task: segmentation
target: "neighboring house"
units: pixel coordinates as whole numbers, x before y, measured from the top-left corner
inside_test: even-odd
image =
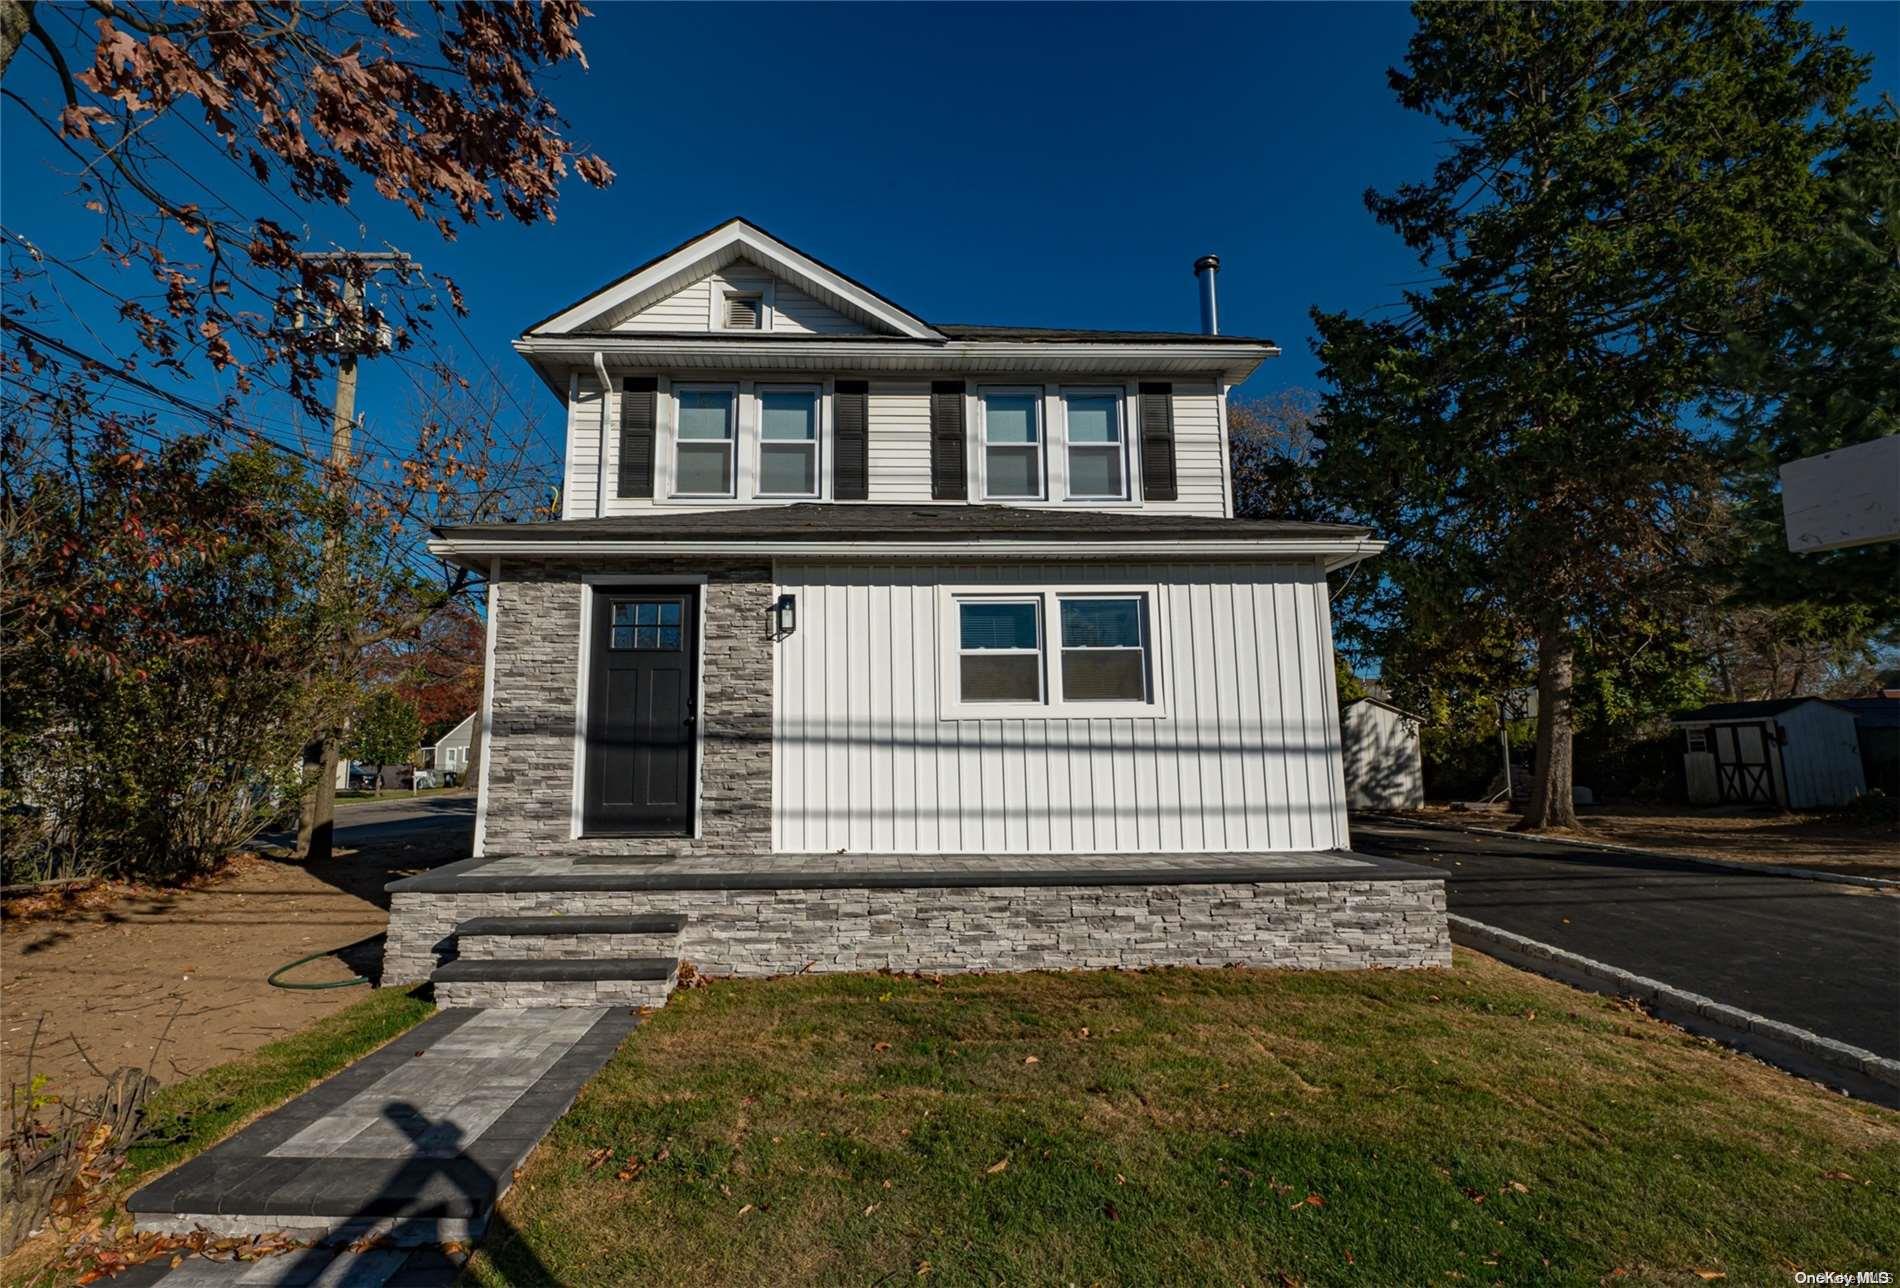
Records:
[[[1679,715],[1672,723],[1683,731],[1685,780],[1691,804],[1753,804],[1794,809],[1837,807],[1848,804],[1867,790],[1853,712],[1836,703],[1811,696],[1774,700],[1718,703]]]
[[[1341,717],[1344,778],[1350,810],[1413,809],[1423,805],[1424,797],[1420,735],[1421,718],[1375,695],[1346,702]]]
[[[566,409],[565,485],[559,521],[439,528],[430,550],[488,578],[488,658],[474,860],[396,885],[386,981],[434,977],[449,1004],[663,998],[665,974],[634,978],[634,951],[684,952],[702,973],[1232,963],[1344,966],[1447,963],[1442,882],[1415,869],[1345,853],[1348,838],[1326,575],[1382,548],[1362,527],[1234,519],[1227,457],[1227,391],[1279,350],[1268,341],[1213,334],[1213,257],[1198,263],[1205,330],[1194,334],[933,324],[751,224],[734,219],[641,266],[530,328],[515,345]],[[619,928],[593,962],[552,961],[590,927]]]
[[[459,776],[466,772],[471,739],[476,715],[472,713],[442,737],[439,741],[426,751],[428,767],[440,771],[449,771]]]

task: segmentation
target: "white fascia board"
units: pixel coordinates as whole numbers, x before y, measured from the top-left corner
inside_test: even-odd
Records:
[[[662,367],[684,360],[696,364],[714,354],[731,369],[746,369],[761,361],[790,357],[841,370],[863,369],[865,364],[921,370],[982,372],[995,369],[997,360],[1031,361],[1052,371],[1072,370],[1079,360],[1101,361],[1112,358],[1117,369],[1138,370],[1146,366],[1186,361],[1224,378],[1229,385],[1242,383],[1264,360],[1281,352],[1277,347],[1248,344],[1183,344],[1151,345],[1104,342],[1039,343],[1008,341],[955,341],[921,344],[914,341],[814,340],[753,341],[636,336],[544,337],[536,334],[514,341],[514,349],[538,365],[551,359],[587,364],[595,353],[626,360],[635,365]]]
[[[1317,558],[1328,572],[1379,553],[1388,543],[1370,538],[1267,538],[1181,541],[1175,540],[1092,542],[1012,540],[957,540],[918,542],[816,541],[740,541],[549,538],[433,538],[427,543],[431,554],[454,563],[468,563],[500,557],[520,558],[693,557],[771,558],[782,561],[844,559],[883,562],[904,559],[937,560],[974,559],[1095,560],[1157,559],[1177,562],[1184,558],[1263,561]]]
[[[928,324],[885,301],[783,243],[743,223],[734,222],[721,226],[636,274],[610,286],[537,327],[531,336],[562,335],[694,266],[697,262],[717,256],[733,246],[745,247],[765,267],[792,278],[802,278],[906,336],[919,339],[942,339]]]

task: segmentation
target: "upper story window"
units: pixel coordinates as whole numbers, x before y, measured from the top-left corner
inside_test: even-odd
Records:
[[[1044,494],[1042,399],[1040,389],[988,389],[981,392],[979,417],[983,459],[984,499],[1041,499]]]
[[[731,497],[734,493],[736,418],[736,391],[730,387],[684,387],[676,387],[676,430],[673,495],[684,497]]]
[[[819,493],[819,446],[820,390],[815,386],[761,387],[758,392],[759,457],[756,492],[762,497],[816,497]]]
[[[1072,500],[1125,500],[1129,497],[1123,395],[1118,389],[1065,390],[1063,401],[1066,437],[1067,495]]]

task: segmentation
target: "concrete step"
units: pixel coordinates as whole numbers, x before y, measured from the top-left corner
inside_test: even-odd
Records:
[[[460,960],[609,960],[677,956],[679,937],[687,919],[679,915],[606,915],[482,917],[460,923],[456,929],[456,954]]]
[[[439,966],[431,977],[438,1006],[494,1008],[543,1007],[656,1007],[664,1005],[677,980],[678,960],[672,956],[611,959],[534,959],[528,958],[456,959]]]

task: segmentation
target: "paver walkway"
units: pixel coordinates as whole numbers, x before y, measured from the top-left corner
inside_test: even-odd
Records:
[[[1900,895],[1798,878],[1715,869],[1660,855],[1608,851],[1551,840],[1466,833],[1358,818],[1352,828],[1354,849],[1425,865],[1445,878],[1450,912],[1892,1058],[1900,1058]]]
[[[335,1242],[372,1237],[401,1246],[340,1255],[334,1251],[284,1255],[245,1267],[193,1261],[131,1281],[184,1288],[201,1283],[394,1285],[426,1282],[441,1268],[409,1247],[479,1239],[515,1170],[639,1021],[626,1009],[526,1008],[444,1011],[281,1108],[136,1192],[126,1204],[142,1229],[244,1236],[275,1232]]]

